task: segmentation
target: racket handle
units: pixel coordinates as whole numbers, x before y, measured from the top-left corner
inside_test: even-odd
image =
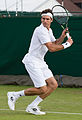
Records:
[[[70,36],[69,33],[66,33],[67,38],[71,37]]]

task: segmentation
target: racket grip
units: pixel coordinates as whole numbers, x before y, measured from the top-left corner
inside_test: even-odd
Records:
[[[67,38],[71,37],[70,36],[69,33],[66,33]]]

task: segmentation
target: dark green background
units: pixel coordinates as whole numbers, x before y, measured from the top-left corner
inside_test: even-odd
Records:
[[[31,37],[36,26],[40,25],[40,16],[30,16],[28,17],[13,17],[7,18],[9,17],[4,18],[0,18],[0,75],[18,75],[23,74],[21,75],[27,74],[27,73],[22,62],[21,62],[24,56],[27,52],[30,44]],[[59,74],[75,76],[82,76],[82,17],[70,17],[69,24],[70,33],[74,41],[74,43],[70,48],[60,51],[52,53],[48,52],[45,58],[51,70],[53,71],[54,75]],[[54,21],[51,26],[51,27],[53,30],[55,37],[57,38],[61,35],[62,29],[58,24]]]

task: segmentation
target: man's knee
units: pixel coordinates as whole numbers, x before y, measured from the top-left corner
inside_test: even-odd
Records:
[[[54,84],[54,91],[58,86],[57,80]]]
[[[58,83],[56,82],[52,82],[54,83],[50,84],[50,87],[54,90],[58,87]]]
[[[48,85],[51,89],[55,90],[58,86],[58,84],[56,80],[54,79],[56,78],[52,78],[48,81]]]

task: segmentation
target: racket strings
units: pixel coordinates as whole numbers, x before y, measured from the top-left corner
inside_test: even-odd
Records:
[[[52,11],[53,13],[53,15],[56,21],[63,25],[64,24],[66,24],[68,20],[68,15],[66,11],[63,7],[57,6],[55,7],[54,7]]]

